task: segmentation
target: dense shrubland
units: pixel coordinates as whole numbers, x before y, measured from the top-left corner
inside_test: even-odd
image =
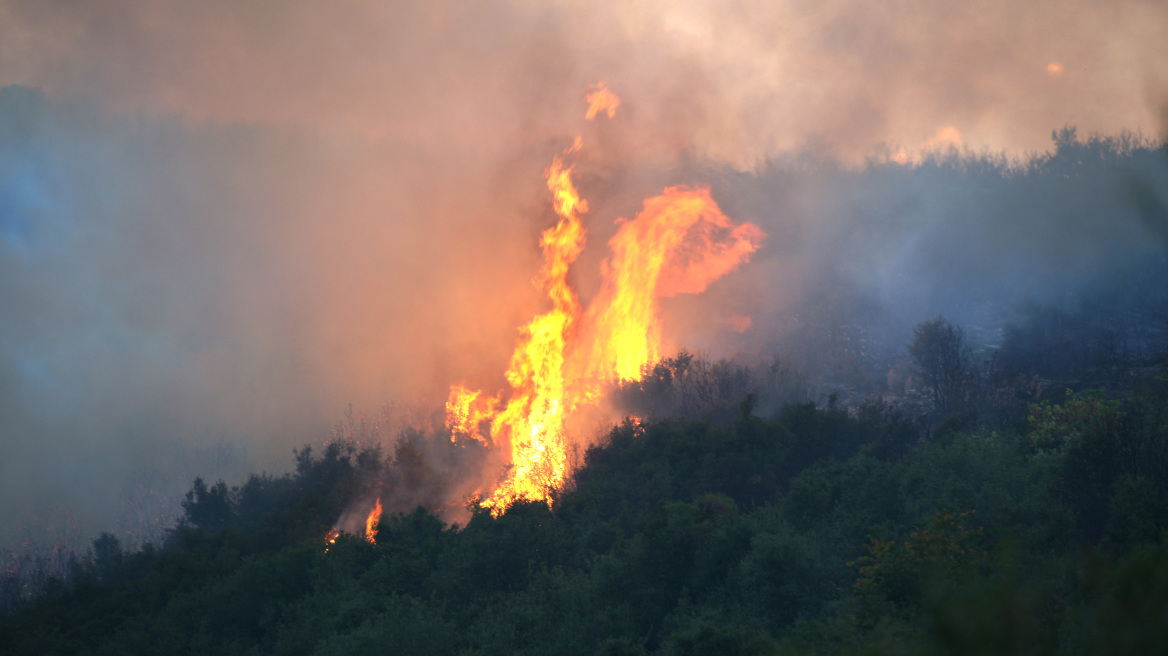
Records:
[[[397,653],[668,654],[743,653],[1136,653],[1165,639],[1168,588],[1168,371],[1138,380],[1123,400],[1085,391],[1026,407],[1011,430],[942,429],[876,404],[854,409],[797,402],[760,415],[755,396],[741,397],[730,419],[678,417],[623,423],[586,454],[584,466],[552,505],[520,504],[498,519],[478,510],[464,526],[448,526],[424,508],[385,515],[373,544],[345,535],[325,554],[322,536],[370,478],[398,466],[425,466],[407,436],[391,454],[342,442],[297,452],[296,472],[281,477],[255,476],[236,488],[197,480],[183,503],[186,517],[162,545],[127,553],[110,534],[101,536],[67,579],[48,586],[43,597],[0,623],[4,653],[346,654],[373,649]],[[677,375],[678,358],[660,364]]]

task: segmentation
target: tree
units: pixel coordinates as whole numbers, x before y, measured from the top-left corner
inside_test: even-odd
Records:
[[[963,330],[945,320],[943,316],[939,315],[934,319],[920,323],[914,329],[914,339],[909,348],[909,354],[913,361],[914,373],[921,378],[933,401],[935,409],[942,414],[950,412],[960,398],[966,384],[969,371],[969,349],[965,342]]]
[[[194,482],[192,489],[186,493],[185,498],[181,505],[185,512],[185,520],[189,525],[211,532],[218,530],[228,525],[234,517],[231,494],[225,482],[221,480],[212,486],[208,486],[202,478],[198,477]]]

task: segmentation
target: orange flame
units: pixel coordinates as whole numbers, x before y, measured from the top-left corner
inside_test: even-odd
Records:
[[[448,428],[455,440],[460,434],[499,447],[509,455],[507,476],[480,504],[497,516],[518,500],[549,500],[549,493],[562,487],[568,473],[564,430],[566,415],[596,399],[604,383],[622,379],[639,379],[643,367],[660,355],[660,330],[656,320],[658,297],[698,292],[748,258],[765,236],[754,224],[733,225],[713,200],[708,189],[672,187],[646,202],[635,220],[625,223],[609,243],[613,254],[603,265],[603,286],[586,314],[568,280],[568,271],[583,250],[586,232],[579,215],[588,211],[587,201],[580,196],[571,178],[573,168],[563,158],[582,147],[579,136],[568,150],[554,158],[545,175],[559,221],[541,235],[540,245],[545,259],[538,279],[552,307],[523,327],[506,373],[510,395],[491,397],[461,385],[452,386],[446,407]],[[603,110],[613,117],[620,100],[601,83],[588,94],[588,120]]]
[[[328,553],[330,549],[336,542],[340,535],[341,531],[338,527],[333,527],[328,533],[325,538],[326,547],[324,553]]]
[[[480,391],[471,390],[462,385],[453,385],[451,389],[449,399],[446,404],[446,426],[451,434],[451,440],[454,441],[461,435],[469,437],[484,443],[490,443],[487,437],[481,428],[495,416],[499,399],[495,397],[484,397]]]
[[[633,435],[639,437],[645,434],[645,430],[644,423],[641,417],[634,415],[628,415],[625,420],[633,429]]]
[[[371,543],[375,543],[377,528],[383,510],[380,498],[378,498],[374,507],[370,512],[365,521],[365,539]]]
[[[500,512],[518,499],[545,500],[549,490],[561,488],[566,472],[566,455],[563,438],[565,382],[564,363],[567,336],[580,312],[579,301],[567,281],[568,269],[583,249],[585,232],[578,213],[587,211],[587,203],[579,195],[571,179],[572,168],[564,166],[561,156],[556,156],[545,174],[555,210],[561,220],[542,234],[541,245],[546,260],[540,277],[554,308],[534,319],[522,331],[522,336],[505,376],[516,392],[491,425],[492,434],[509,442],[512,468],[507,479],[482,505]]]
[[[609,118],[613,118],[617,109],[621,103],[620,99],[608,89],[606,83],[601,82],[593,86],[592,90],[586,95],[586,101],[589,105],[586,114],[586,119],[591,120],[597,116],[603,110]]]
[[[639,380],[643,366],[660,357],[660,328],[657,322],[657,299],[683,293],[701,293],[712,282],[730,271],[757,249],[765,235],[757,226],[747,223],[734,227],[710,196],[709,190],[677,186],[666,189],[663,194],[645,201],[643,209],[633,221],[625,222],[609,243],[613,256],[602,264],[603,286],[591,307],[595,314],[591,322],[595,329],[589,366],[589,377],[602,380]]]

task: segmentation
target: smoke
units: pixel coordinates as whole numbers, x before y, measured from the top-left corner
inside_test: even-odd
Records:
[[[754,327],[738,336],[711,337],[708,345],[716,351],[756,355],[775,351],[792,355],[800,368],[822,375],[821,381],[842,383],[882,376],[903,351],[915,324],[939,313],[966,328],[975,348],[993,348],[1002,343],[1001,329],[1029,302],[1093,313],[1120,332],[1151,327],[1160,337],[1136,350],[1168,347],[1163,329],[1168,297],[1159,281],[1168,273],[1168,243],[1163,232],[1168,185],[1167,150],[1127,137],[1061,142],[1056,153],[1020,164],[953,153],[913,167],[878,163],[858,170],[825,163],[778,167],[764,175],[729,177],[714,192],[735,202],[725,203],[727,212],[749,219],[755,216],[772,237],[752,260],[749,271],[725,282],[714,307],[686,308],[687,316],[750,313]],[[864,375],[846,368],[864,362],[876,368]]]
[[[1166,86],[1168,15],[1156,0],[1042,0],[1022,6],[1003,0],[950,4],[919,0],[887,6],[844,0],[820,1],[642,2],[609,7],[579,1],[483,3],[423,2],[219,2],[122,2],[80,7],[68,2],[6,2],[2,7],[0,81],[33,85],[59,97],[85,98],[105,108],[180,116],[185,120],[308,126],[476,153],[484,160],[516,152],[517,139],[561,137],[576,117],[578,97],[586,86],[604,78],[624,100],[635,152],[667,155],[678,147],[734,165],[755,165],[778,153],[811,144],[861,158],[879,144],[915,148],[949,127],[973,149],[1044,151],[1048,129],[1070,123],[1087,132],[1113,133],[1123,129],[1155,130]]]
[[[286,471],[293,447],[320,440],[349,404],[374,409],[387,399],[441,399],[454,381],[497,390],[519,327],[540,309],[538,232],[554,221],[541,173],[552,157],[582,132],[578,185],[589,202],[589,245],[572,274],[583,298],[592,296],[615,218],[632,218],[643,199],[674,183],[707,183],[729,217],[759,223],[770,236],[754,260],[701,296],[664,302],[673,344],[720,355],[787,348],[833,316],[875,317],[890,344],[907,324],[943,310],[957,319],[984,321],[970,306],[1071,289],[1126,257],[1162,259],[1163,165],[1100,191],[1090,212],[987,179],[996,201],[976,178],[870,164],[890,157],[923,162],[922,148],[961,147],[1016,157],[1051,149],[1050,129],[1076,124],[1081,133],[1159,132],[1168,91],[1168,14],[1156,2],[902,3],[889,7],[859,2],[505,2],[118,2],[87,4],[0,0],[0,461],[0,546],[65,523],[81,536],[116,525],[139,534],[160,528],[195,475],[237,479],[250,470]],[[623,100],[615,119],[584,124],[584,94],[602,79]],[[1087,219],[1068,230],[1067,213]]]

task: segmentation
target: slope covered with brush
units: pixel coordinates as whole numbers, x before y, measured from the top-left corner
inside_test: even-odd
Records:
[[[1059,402],[1029,406],[1011,430],[931,431],[882,407],[848,409],[797,403],[760,418],[749,396],[730,420],[675,419],[617,425],[600,445],[589,450],[572,486],[545,503],[519,503],[499,518],[477,511],[465,526],[447,526],[425,509],[383,515],[374,543],[344,535],[326,552],[321,538],[370,473],[417,456],[406,440],[390,455],[340,444],[298,452],[297,472],[281,477],[255,476],[238,488],[196,482],[185,503],[186,519],[163,547],[124,553],[111,535],[94,542],[94,557],[32,605],[0,623],[0,648],[11,654],[348,654],[364,651],[421,654],[965,653],[1137,653],[1165,641],[1163,613],[1168,612],[1168,420],[1168,379],[1162,373],[1142,381],[1129,399],[1109,401],[1093,394],[1073,394]]]

